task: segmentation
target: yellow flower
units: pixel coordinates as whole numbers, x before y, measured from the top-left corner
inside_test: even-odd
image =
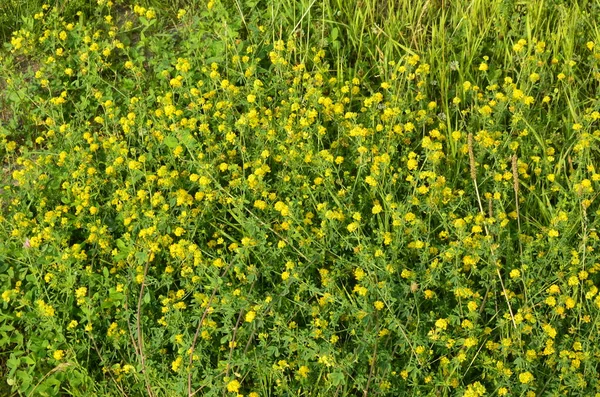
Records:
[[[553,294],[560,294],[561,291],[559,286],[555,284],[552,284],[548,289],[548,293]]]
[[[462,321],[461,326],[464,329],[472,329],[473,327],[473,323],[469,320],[466,319]]]
[[[2,293],[2,298],[4,302],[9,302],[11,298],[12,290],[7,290]]]
[[[556,329],[554,329],[550,324],[546,324],[542,326],[542,328],[547,335],[551,338],[553,339],[556,337],[557,333]]]
[[[347,229],[349,232],[353,232],[357,230],[359,226],[359,223],[357,222],[353,222],[347,225]]]
[[[545,299],[545,303],[550,306],[553,307],[556,305],[556,299],[554,297],[550,296]]]
[[[182,76],[177,76],[177,77],[170,80],[170,85],[175,88],[178,88],[182,86],[182,82],[183,78]]]
[[[40,311],[41,315],[47,317],[53,317],[55,313],[54,309],[51,305],[47,304],[42,300],[37,300],[36,302]]]
[[[245,316],[245,321],[250,323],[251,321],[252,323],[256,316],[256,312],[254,311],[249,311]]]
[[[486,395],[486,388],[479,382],[475,382],[475,383],[468,385],[466,390],[464,394],[462,395],[465,397],[480,397]]]
[[[477,303],[474,301],[469,301],[467,305],[468,308],[470,312],[474,312],[478,307]]]
[[[298,370],[297,372],[298,376],[302,377],[303,378],[307,378],[307,376],[310,371],[308,367],[306,366],[301,366]]]
[[[531,383],[534,379],[534,377],[529,371],[519,374],[519,381],[523,384],[527,384]]]
[[[181,356],[179,356],[173,361],[171,365],[172,369],[174,372],[178,372],[182,365],[183,360]]]
[[[356,280],[360,281],[361,280],[365,277],[365,271],[361,268],[356,268],[354,271],[354,275],[356,279]]]
[[[407,162],[407,168],[410,170],[415,170],[418,166],[418,162],[417,160],[413,158],[414,159],[409,159]]]
[[[531,75],[530,73],[529,80],[534,83],[540,80],[540,75],[537,73],[532,73]]]
[[[442,319],[438,319],[435,323],[436,328],[440,329],[441,330],[446,330],[448,326],[448,322],[446,319],[440,318]]]
[[[362,296],[366,296],[366,295],[368,291],[366,287],[358,285],[356,285],[353,290],[353,292],[357,292],[358,294]]]
[[[65,353],[63,350],[55,350],[53,354],[54,359],[58,361],[62,359],[64,357]]]
[[[365,182],[369,185],[373,187],[377,186],[378,183],[376,179],[370,175],[365,178]]]
[[[227,385],[227,389],[229,392],[238,393],[241,385],[240,385],[239,381],[235,380],[231,380]]]
[[[265,201],[261,200],[256,200],[254,203],[254,207],[259,209],[263,210],[267,207],[267,203]]]
[[[383,302],[381,301],[376,301],[374,304],[375,308],[378,310],[382,310],[384,307],[385,306]]]
[[[75,292],[75,297],[79,299],[85,297],[87,293],[87,288],[85,287],[79,287]]]
[[[281,201],[278,201],[274,206],[275,210],[279,211],[280,212],[282,216],[289,216],[289,214],[290,214],[288,205]]]

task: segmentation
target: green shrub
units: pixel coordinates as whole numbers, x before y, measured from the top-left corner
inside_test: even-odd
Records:
[[[510,37],[502,44],[489,41],[478,56],[465,52],[446,58],[428,47],[409,49],[402,55],[370,60],[372,73],[345,72],[344,46],[285,36],[256,15],[216,1],[172,15],[157,8],[115,6],[100,0],[91,15],[46,6],[11,36],[1,59],[2,98],[0,228],[0,367],[5,395],[247,395],[526,395],[558,393],[589,395],[598,391],[596,330],[599,312],[596,201],[600,107],[597,96],[600,55],[597,30],[554,48],[550,36]]]

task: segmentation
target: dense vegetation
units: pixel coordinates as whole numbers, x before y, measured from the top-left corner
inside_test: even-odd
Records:
[[[50,2],[8,0],[0,5],[0,244],[0,396],[426,396],[477,396],[598,395],[599,381],[600,269],[598,219],[600,112],[600,6],[596,1],[424,0],[402,2],[367,0],[277,1],[227,0],[155,2],[97,1]]]

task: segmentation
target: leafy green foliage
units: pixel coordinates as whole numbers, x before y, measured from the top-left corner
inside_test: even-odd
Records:
[[[102,0],[82,11],[49,5],[29,10],[1,53],[0,142],[0,366],[2,395],[147,395],[151,396],[282,395],[527,395],[562,393],[588,395],[598,392],[596,332],[600,310],[597,218],[600,52],[595,3],[479,1],[450,5],[443,1],[405,3],[365,1],[357,8],[346,2],[204,2],[130,5]]]

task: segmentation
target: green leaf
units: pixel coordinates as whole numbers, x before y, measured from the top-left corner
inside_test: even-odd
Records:
[[[6,362],[6,366],[10,369],[15,369],[19,367],[20,363],[20,358],[14,357],[10,357]]]
[[[334,386],[337,386],[341,384],[345,384],[345,379],[343,373],[339,372],[333,372],[329,374],[329,378]]]
[[[148,255],[146,252],[140,251],[135,253],[135,256],[137,260],[138,264],[142,265],[146,263],[148,259]]]
[[[179,143],[178,139],[172,136],[168,136],[163,140],[164,144],[170,148],[174,148],[179,145]]]
[[[331,31],[331,42],[336,41],[337,37],[338,37],[339,31],[337,27],[334,27]]]
[[[28,365],[35,365],[35,361],[29,356],[24,356],[22,360],[22,361]]]
[[[114,301],[119,301],[123,299],[124,298],[124,294],[121,292],[111,291],[109,294],[109,299],[110,299]]]

